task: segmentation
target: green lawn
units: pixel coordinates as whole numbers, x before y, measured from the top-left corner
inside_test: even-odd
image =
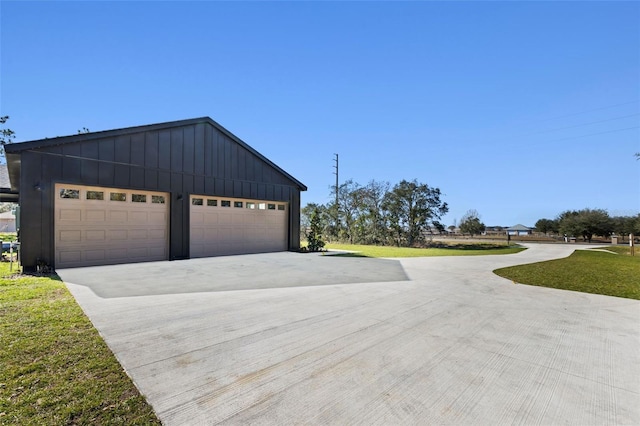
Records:
[[[640,253],[636,253],[635,257],[630,256],[628,248],[616,246],[605,248],[620,254],[615,254],[597,251],[577,250],[567,258],[531,264],[498,269],[493,271],[498,275],[516,282],[525,284],[599,294],[636,299],[640,299]]]
[[[325,245],[326,249],[357,251],[353,256],[390,258],[399,257],[420,257],[443,256],[463,256],[480,255],[507,254],[518,253],[526,248],[513,245],[509,246],[493,244],[480,243],[476,244],[458,244],[452,245],[446,248],[414,248],[387,246],[353,245],[347,244],[332,244]]]
[[[30,425],[93,424],[147,425],[160,424],[151,408],[145,401],[67,289],[57,277],[8,276],[8,263],[0,263],[0,280],[0,425]]]

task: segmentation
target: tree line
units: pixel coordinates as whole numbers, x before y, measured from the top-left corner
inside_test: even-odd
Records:
[[[541,219],[536,222],[535,227],[537,231],[547,234],[556,234],[571,237],[581,238],[585,241],[591,242],[593,236],[597,236],[608,237],[615,233],[623,238],[629,234],[640,235],[640,214],[633,216],[615,216],[611,217],[605,209],[592,209],[586,208],[581,210],[568,210],[561,213],[554,219]]]
[[[310,228],[312,217],[314,221],[313,233],[320,231],[325,239],[344,241],[354,244],[413,246],[423,242],[425,233],[431,226],[443,233],[445,228],[440,221],[443,215],[448,212],[448,204],[442,200],[442,194],[439,188],[434,188],[415,179],[411,181],[404,180],[392,186],[389,182],[371,181],[363,186],[350,179],[332,190],[335,201],[325,204],[310,203],[301,209],[301,229],[306,232]]]

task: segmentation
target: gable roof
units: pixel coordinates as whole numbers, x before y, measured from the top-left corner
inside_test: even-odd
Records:
[[[508,231],[528,231],[532,229],[521,224],[518,224],[511,227],[507,228]]]
[[[209,124],[251,153],[266,163],[293,182],[302,191],[306,191],[307,187],[256,150],[209,117],[204,117],[139,126],[104,131],[85,133],[68,136],[42,139],[10,144],[5,145],[5,149],[11,187],[14,191],[18,190],[20,171],[20,155],[22,151],[32,150],[74,143],[152,131],[156,131],[187,126],[196,124],[205,123]]]

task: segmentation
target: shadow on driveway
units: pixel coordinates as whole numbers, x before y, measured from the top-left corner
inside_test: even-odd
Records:
[[[108,298],[171,294],[245,290],[358,283],[406,281],[408,278],[400,262],[396,260],[334,256],[312,253],[306,254],[285,252],[243,255],[171,261],[152,262],[65,269],[56,271],[63,281],[88,287],[99,297]]]

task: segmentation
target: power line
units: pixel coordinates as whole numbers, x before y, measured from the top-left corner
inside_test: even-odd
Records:
[[[626,128],[607,131],[577,136],[564,138],[548,141],[549,142],[555,142],[586,137],[604,134],[618,132],[622,131],[635,129],[640,128],[640,126],[635,126]]]
[[[540,120],[538,121],[541,122],[548,121],[562,118],[569,117],[577,115],[584,114],[589,112],[598,111],[615,107],[620,106],[632,104],[640,104],[640,100],[636,100],[634,101],[627,102],[606,106],[597,108],[579,112],[569,114]]]
[[[532,133],[532,135],[552,132],[555,131],[568,129],[585,126],[593,124],[601,123],[606,122],[613,121],[640,115],[640,113],[635,113],[629,115],[617,117],[612,118],[603,120],[596,121],[569,126],[563,127]]]

